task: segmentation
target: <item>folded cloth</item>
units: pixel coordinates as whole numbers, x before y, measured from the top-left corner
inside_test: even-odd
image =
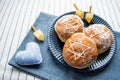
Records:
[[[88,72],[82,73],[84,72],[79,72],[72,70],[71,70],[68,68],[64,67],[64,65],[60,64],[53,56],[50,50],[49,49],[47,39],[47,33],[49,28],[57,17],[57,16],[52,15],[42,12],[41,12],[39,16],[35,22],[34,25],[36,28],[42,30],[45,35],[45,40],[42,42],[39,41],[35,39],[34,35],[32,30],[30,30],[25,38],[18,49],[9,62],[10,65],[18,69],[30,74],[34,76],[36,76],[43,79],[54,80],[118,80],[120,77],[119,71],[120,69],[120,38],[120,32],[116,32],[115,30],[115,34],[117,43],[116,47],[117,47],[114,55],[111,61],[108,65],[101,69],[97,71],[91,72],[86,73]],[[40,65],[32,66],[22,66],[18,65],[15,61],[15,56],[18,51],[23,50],[24,50],[26,45],[29,42],[36,42],[38,43],[40,47],[43,60],[43,61]]]

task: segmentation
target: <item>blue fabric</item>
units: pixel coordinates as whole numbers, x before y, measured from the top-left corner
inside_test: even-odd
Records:
[[[27,43],[25,50],[19,51],[16,53],[15,60],[19,65],[36,65],[41,63],[42,62],[42,58],[39,46],[37,43],[33,42],[28,42],[30,43]]]
[[[103,68],[98,71],[82,73],[71,70],[67,68],[62,65],[57,61],[56,60],[53,56],[51,52],[48,47],[47,36],[48,29],[57,17],[56,16],[41,12],[37,20],[36,20],[34,25],[35,25],[37,29],[41,29],[45,35],[45,39],[44,42],[41,42],[35,39],[34,35],[33,37],[33,32],[31,29],[29,32],[18,49],[9,62],[9,64],[18,69],[30,74],[34,76],[36,76],[43,79],[56,80],[119,80],[120,76],[119,72],[120,68],[120,37],[120,32],[115,32],[117,44],[116,47],[116,51],[110,63]],[[34,66],[19,66],[21,65],[16,64],[15,60],[15,56],[18,51],[23,50],[25,49],[25,45],[29,42],[33,41],[31,42],[37,42],[39,45],[41,50],[42,58],[43,56],[43,61],[40,65]]]

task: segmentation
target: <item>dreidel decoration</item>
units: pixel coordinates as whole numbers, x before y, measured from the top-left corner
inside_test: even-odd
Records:
[[[87,13],[86,14],[85,18],[88,23],[90,23],[93,18],[93,14],[91,13],[92,9],[92,6],[89,7],[89,12]]]
[[[76,10],[76,15],[78,15],[82,20],[84,16],[84,11],[81,9],[79,10],[76,4],[73,4]]]
[[[37,30],[32,24],[32,28],[34,32],[35,33],[33,33],[36,38],[41,41],[44,41],[44,35],[42,31],[41,30]]]

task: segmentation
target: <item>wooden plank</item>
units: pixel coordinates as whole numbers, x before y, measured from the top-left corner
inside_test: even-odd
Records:
[[[39,15],[40,11],[40,0],[37,2],[36,14],[35,17],[35,21]]]
[[[18,80],[26,80],[27,76],[27,74],[21,71],[20,72],[18,78]]]
[[[29,9],[30,7],[29,13],[29,17],[25,20],[28,20],[28,23],[26,24],[27,28],[26,35],[28,33],[29,29],[29,27],[34,23],[30,23],[30,21],[32,17],[31,16],[33,11],[34,1],[31,3],[30,2],[30,6]]]
[[[111,3],[111,1],[106,0],[106,2],[108,9],[110,13],[110,16],[112,20],[113,28],[114,30],[118,30],[119,28],[115,25],[119,24],[116,22],[115,13],[114,15],[114,10],[112,9],[114,9]]]
[[[24,28],[23,24],[24,26],[25,17],[27,14],[26,15],[28,7],[30,1],[26,0],[25,0],[23,8],[25,11],[25,12],[21,14],[24,15],[23,18],[24,19],[20,21],[22,21],[21,24],[21,29],[19,35],[20,35],[18,41],[18,45],[20,45],[25,35],[23,32],[27,33],[24,31],[25,26]],[[26,80],[26,73],[24,73],[20,71],[19,76],[19,80]],[[26,25],[26,27],[27,27],[27,26]],[[23,34],[22,35],[22,33],[23,33]]]
[[[40,12],[43,11],[44,7],[44,0],[40,0],[39,5],[38,14],[37,12],[38,16]],[[52,2],[52,1],[51,0],[51,2]]]
[[[72,2],[72,5],[70,1],[71,0],[65,0],[66,2],[66,12],[70,12],[74,10],[71,10],[71,7],[74,7]]]
[[[69,6],[70,5],[69,7],[71,11],[75,11],[75,9],[73,5],[75,3],[77,3],[72,0],[69,0],[71,1],[67,0],[69,1]],[[81,7],[80,6],[80,8],[81,8]]]
[[[24,5],[24,0],[21,0],[18,5],[15,16],[16,19],[14,23],[11,24],[15,27],[12,41],[11,49],[10,53],[11,52],[12,55],[16,50],[18,47],[18,41],[17,43],[19,35],[19,31],[20,27],[17,25],[20,25],[20,21],[21,17],[20,19],[20,14],[22,14],[21,10],[22,12],[23,3]],[[11,74],[11,80],[15,80],[16,79],[17,80],[19,76],[19,71],[15,71],[17,70],[13,68]],[[17,34],[17,32],[18,32],[18,33]],[[13,52],[13,50],[14,50],[14,51]]]
[[[65,13],[66,11],[65,7],[66,3],[65,5],[65,0],[61,0],[63,1],[60,1],[60,8],[61,14]]]
[[[10,9],[11,9],[13,3],[13,1],[12,1],[8,5],[6,9],[8,10],[4,14],[2,18],[3,18],[3,21],[1,21],[1,25],[0,26],[2,26],[3,27],[3,30],[0,31],[1,32],[1,36],[0,36],[0,46],[1,46],[1,50],[0,51],[1,54],[0,54],[0,62],[3,54],[3,50],[4,50],[5,44],[6,43],[7,34],[9,30],[9,26],[6,25],[8,20],[8,17],[11,16],[9,15],[10,14]],[[4,16],[6,16],[5,18]],[[9,8],[8,8],[9,7]],[[8,8],[8,9],[7,8]],[[3,17],[4,17],[4,18]]]
[[[35,79],[34,76],[28,74],[27,77],[27,79],[25,80],[34,80]]]
[[[31,8],[31,12],[29,21],[28,25],[29,23],[27,31],[28,33],[28,31],[31,27],[31,26],[34,22],[36,18],[37,11],[38,7],[37,9],[39,2],[40,1],[35,0],[37,1],[34,1]],[[34,76],[28,75],[30,74],[27,74],[26,79],[27,80],[34,80]],[[37,6],[36,7],[36,5],[37,5]]]
[[[115,16],[117,24],[115,26],[117,27],[117,31],[120,31],[120,13],[119,15],[120,12],[118,7],[116,1],[114,1],[112,0],[111,2]],[[120,2],[120,1],[119,0],[119,2]]]
[[[10,0],[8,1],[7,1],[4,3],[2,9],[1,7],[0,16],[0,27],[1,25],[0,29],[1,27],[0,36],[0,41],[2,37],[2,33],[4,32],[5,27],[2,25],[6,25],[5,24],[8,13],[5,13],[9,11],[6,9],[9,9],[9,7],[8,7],[11,0]]]
[[[35,1],[32,2],[34,3],[30,6],[32,6],[30,14],[29,18],[30,16],[27,29],[27,34],[30,29],[32,24],[33,26],[35,19],[36,16],[34,12],[35,10],[34,11],[34,6],[36,6]]]
[[[27,6],[26,13],[25,11],[26,14],[24,16],[24,20],[22,26],[21,25],[22,28],[20,36],[19,46],[26,35],[28,30],[28,28],[30,25],[29,26],[30,17],[33,5],[32,7],[33,3],[33,1],[31,0],[29,1],[30,0],[26,0],[30,2],[29,3]]]
[[[59,4],[60,6],[59,1],[61,0],[53,0],[55,1],[54,4],[54,14],[56,15],[60,15],[60,9],[59,11],[60,7]],[[67,5],[67,4],[66,3],[66,5]]]
[[[55,13],[54,12],[54,0],[53,1],[49,1],[49,6],[48,4],[49,7],[48,12],[51,14]],[[43,10],[44,10],[44,6],[43,8],[40,9]],[[42,2],[41,0],[40,5]],[[59,2],[59,4],[60,4],[60,3]]]
[[[49,0],[44,0],[43,3],[43,10],[44,12],[48,12],[49,6]],[[53,3],[53,5],[54,5],[54,4]]]
[[[6,66],[8,61],[8,57],[9,57],[9,52],[11,48],[11,41],[12,41],[12,36],[11,36],[11,29],[13,33],[14,28],[12,29],[12,26],[11,25],[13,21],[13,18],[14,18],[14,14],[16,10],[16,6],[18,5],[18,1],[15,1],[15,2],[13,1],[14,3],[12,4],[11,8],[12,10],[10,10],[10,13],[9,13],[10,15],[8,17],[7,21],[6,21],[6,26],[9,26],[8,32],[6,32],[7,33],[7,36],[6,39],[2,39],[5,40],[6,43],[3,45],[4,46],[3,54],[6,54],[6,55],[3,55],[2,59],[3,58],[3,63],[1,61],[2,67],[5,64],[5,66],[3,70],[4,70],[4,73],[2,75],[3,78],[8,78],[6,80],[9,79],[11,73],[11,66],[8,67],[8,68],[6,68]],[[6,70],[7,69],[7,73],[5,73]],[[5,62],[5,60],[7,61]],[[7,58],[4,58],[7,57]],[[6,56],[4,57],[4,56]],[[7,59],[7,60],[6,59]]]
[[[88,6],[86,5],[86,1],[85,0],[81,0],[82,5],[81,3],[82,7],[82,8],[84,11],[88,11]]]
[[[5,23],[5,25],[2,25],[1,26],[5,27],[2,35],[2,40],[1,38],[0,44],[1,48],[2,48],[0,53],[1,53],[0,61],[1,69],[0,67],[1,71],[0,73],[1,77],[0,76],[1,79],[2,80],[3,77],[1,76],[4,76],[5,64],[6,64],[7,56],[7,52],[9,48],[10,47],[4,48],[6,47],[6,43],[7,39],[6,39],[8,36],[8,34],[7,34],[10,27],[8,26],[6,26],[7,22],[9,21],[8,18],[10,15],[9,15],[11,11],[9,10],[12,8],[13,2],[12,0],[8,5],[9,8],[11,8],[7,10],[6,14],[3,15],[6,15],[6,21],[2,23]]]
[[[35,76],[35,80],[43,80],[41,79],[40,79],[36,77]]]
[[[97,0],[91,0],[91,4],[93,7],[92,11],[93,11],[94,14],[99,15],[100,14],[99,11],[96,1]]]
[[[6,4],[8,3],[8,0],[1,0],[0,7],[1,5],[0,10],[0,14]]]
[[[113,26],[111,17],[110,18],[110,13],[108,7],[106,6],[106,2],[105,1],[101,1],[103,12],[104,10],[105,19],[111,26],[112,27]],[[115,27],[113,27],[113,28],[114,28]]]
[[[102,9],[103,4],[101,4],[101,2],[97,0],[96,1],[97,5],[99,9],[99,16],[104,19],[106,19],[105,14],[103,8]]]

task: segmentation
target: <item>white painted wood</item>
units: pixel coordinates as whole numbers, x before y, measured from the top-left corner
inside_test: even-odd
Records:
[[[84,11],[88,11],[90,5],[94,6],[93,7],[93,13],[98,15],[107,21],[111,26],[114,30],[120,31],[120,4],[119,6],[120,0],[0,0],[0,80],[42,80],[33,76],[20,71],[16,69],[9,65],[8,66],[8,62],[15,52],[16,50],[19,46],[29,30],[30,30],[31,26],[34,22],[38,16],[41,11],[44,12],[56,15],[58,16],[66,12],[75,11],[73,4],[76,3],[80,9],[83,9]]]
[[[66,11],[65,7],[66,3],[65,5],[65,0],[61,0],[60,3],[60,8],[61,14],[65,13]]]
[[[18,80],[19,76],[19,72],[20,74],[19,70],[18,70],[14,68],[12,68],[12,72],[11,75],[10,80]],[[5,80],[5,79],[4,78],[4,80]]]
[[[54,1],[55,0],[49,0],[49,6],[48,4],[49,7],[48,12],[51,14],[55,13],[54,12],[54,3],[53,5]],[[44,10],[44,7],[41,7],[41,10]],[[43,2],[40,0],[40,4]],[[57,0],[57,1],[58,1],[59,0]]]
[[[36,77],[35,76],[35,80],[43,80],[41,79],[40,79]]]
[[[5,27],[2,25],[6,24],[4,23],[6,20],[8,13],[6,13],[10,11],[6,10],[10,8],[8,7],[10,4],[10,0],[9,1],[7,0],[3,5],[0,11],[0,27],[1,25],[0,29],[1,27],[0,35],[0,39],[1,41],[3,30],[4,32]]]
[[[104,12],[105,18],[106,21],[112,26],[113,26],[112,21],[110,15],[109,8],[106,6],[104,5],[107,5],[105,1],[101,1],[101,2],[103,6],[102,7]]]
[[[112,25],[113,23],[114,30],[118,30],[118,25],[117,27],[118,23],[116,20],[115,14],[116,15],[114,11],[114,9],[111,3],[111,1],[107,0],[106,1],[107,5],[109,8],[110,14],[112,21]]]
[[[24,26],[25,17],[27,14],[27,9],[29,9],[28,6],[30,2],[27,0],[25,0],[24,3],[23,7],[24,7],[25,12],[23,14],[23,19],[21,21],[21,29],[19,34],[18,45],[18,47],[21,43],[24,37],[23,37],[25,33],[25,31],[22,35],[22,31],[24,31],[24,27],[23,24]],[[19,76],[19,80],[26,80],[26,73],[24,73],[20,71]],[[19,24],[19,26],[20,26],[20,25]]]
[[[37,1],[36,3],[37,0],[33,1],[33,4],[30,6],[32,6],[31,9],[31,13],[29,17],[30,17],[29,20],[27,31],[28,33],[29,29],[31,29],[31,25],[33,25],[35,20],[36,15],[36,11],[37,7],[36,5]]]
[[[112,0],[111,2],[115,16],[115,20],[113,20],[117,22],[117,24],[115,26],[117,27],[117,31],[120,31],[120,16],[119,12],[120,12],[117,6],[116,1],[114,1]],[[119,2],[120,2],[120,1],[119,0]]]
[[[12,29],[11,24],[13,21],[11,19],[13,19],[14,15],[13,14],[15,13],[16,8],[13,8],[17,6],[17,4],[16,3],[18,3],[18,1],[14,1],[14,3],[12,4],[13,6],[11,7],[12,10],[10,10],[10,13],[7,20],[6,20],[6,25],[5,26],[7,27],[5,29],[8,27],[10,28],[7,31],[4,32],[7,34],[6,39],[2,39],[2,40],[5,40],[5,44],[3,45],[4,46],[4,50],[3,51],[2,54],[4,54],[2,55],[3,58],[2,58],[3,60],[1,61],[2,67],[4,65],[4,69],[1,70],[5,70],[0,73],[3,73],[3,77],[9,79],[11,73],[11,66],[8,67],[7,69],[7,62],[8,62],[8,58],[9,58],[9,52],[11,48],[11,41],[12,41],[11,30],[10,29],[12,29],[13,30],[14,28]],[[2,42],[0,42],[0,44],[2,44]],[[8,33],[7,31],[9,31]],[[6,71],[8,72],[6,73]],[[3,34],[5,36],[4,34]],[[12,32],[13,32],[13,31]],[[5,56],[5,57],[4,57]],[[5,64],[5,65],[4,64]],[[7,76],[7,77],[6,77]]]
[[[27,79],[25,80],[34,80],[35,78],[31,75],[27,75]]]
[[[96,0],[91,0],[91,4],[93,8],[92,9],[94,14],[99,15],[99,10],[97,5]]]
[[[27,76],[27,74],[23,72],[20,71],[19,77],[18,80],[26,80]]]
[[[13,23],[13,26],[16,28],[14,29],[13,40],[12,40],[13,42],[12,42],[12,47],[16,51],[17,48],[18,48],[19,31],[20,32],[19,30],[21,30],[21,21],[23,17],[22,17],[22,13],[25,11],[23,10],[24,8],[23,8],[23,5],[24,5],[24,0],[20,0],[19,4],[18,4],[17,11],[16,11],[16,15],[19,15],[17,17],[14,18],[18,18],[16,19],[17,21],[16,23]],[[11,73],[11,80],[15,80],[16,79],[17,80],[19,78],[19,74],[20,72],[19,71],[16,71],[16,69],[13,68],[12,73]],[[23,9],[22,8],[23,8]],[[12,50],[12,49],[11,49]],[[15,74],[15,75],[14,75]]]
[[[54,5],[53,3],[54,7],[53,8],[55,16],[56,15],[60,15],[60,9],[59,11],[60,7],[60,3],[59,5],[60,0],[54,0]],[[64,1],[65,1],[66,0],[64,0]]]

